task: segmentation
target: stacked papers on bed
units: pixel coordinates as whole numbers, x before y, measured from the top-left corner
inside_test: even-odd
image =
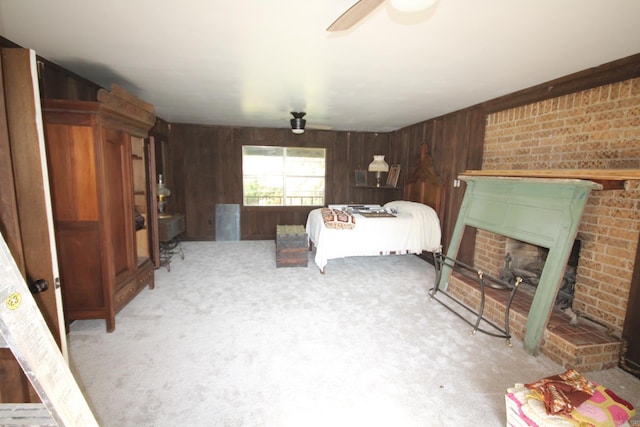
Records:
[[[391,214],[388,210],[383,207],[379,205],[372,205],[365,204],[361,205],[347,205],[342,209],[345,211],[354,214],[360,214],[364,216],[374,216],[374,214]]]
[[[377,204],[331,204],[327,206],[332,209],[337,209],[345,211],[350,210],[369,210],[382,209],[381,205]]]

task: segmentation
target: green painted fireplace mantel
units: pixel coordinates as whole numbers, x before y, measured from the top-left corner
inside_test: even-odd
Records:
[[[563,273],[576,237],[578,225],[591,190],[604,188],[601,184],[589,180],[579,179],[482,176],[461,175],[460,179],[466,182],[467,186],[447,254],[451,258],[456,258],[465,226],[469,226],[549,249],[547,260],[543,268],[538,286],[535,293],[528,316],[524,341],[525,350],[531,354],[537,354],[542,336],[552,310],[557,292],[561,283]],[[452,268],[444,266],[439,284],[440,289],[446,289]]]

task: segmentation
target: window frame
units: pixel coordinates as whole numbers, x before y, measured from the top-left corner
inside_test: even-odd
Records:
[[[316,146],[283,145],[263,143],[261,144],[252,144],[248,143],[241,145],[241,166],[242,206],[248,208],[269,208],[273,209],[294,208],[305,208],[322,206],[326,203],[327,197],[327,177],[329,168],[327,161],[329,151],[328,147]],[[320,203],[305,204],[246,204],[245,185],[245,173],[244,169],[245,159],[245,147],[283,149],[283,169],[281,175],[274,175],[282,178],[282,199],[283,203],[288,199],[294,199],[306,196],[287,196],[286,190],[287,188],[287,178],[294,178],[298,177],[305,178],[322,178],[322,195],[317,197],[315,196],[307,196],[316,199],[321,197]],[[303,175],[286,175],[286,167],[287,151],[293,149],[299,149],[322,150],[323,154],[324,167],[323,176]],[[249,175],[258,177],[261,175]]]

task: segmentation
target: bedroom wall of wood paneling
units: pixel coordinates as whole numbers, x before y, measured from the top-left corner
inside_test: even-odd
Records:
[[[468,169],[479,169],[482,164],[482,150],[484,138],[485,115],[483,109],[479,107],[474,107],[412,125],[392,133],[390,137],[393,151],[405,159],[407,163],[412,164],[418,158],[420,146],[427,142],[436,173],[440,176],[443,186],[441,206],[435,207],[440,217],[442,228],[442,239],[444,250],[448,248],[464,193],[464,183],[459,187],[454,187],[454,181],[460,173]],[[470,261],[473,255],[474,237],[473,231],[469,230],[465,235],[459,251],[458,258],[463,261]]]
[[[326,148],[326,203],[383,203],[401,197],[401,191],[355,188],[354,171],[358,169],[366,169],[375,154],[384,154],[389,163],[400,163],[405,171],[408,167],[392,150],[388,134],[307,130],[303,135],[293,135],[288,127],[282,129],[211,126],[192,124],[172,124],[168,141],[168,152],[167,184],[172,183],[172,199],[169,208],[187,215],[187,228],[185,240],[216,240],[216,204],[241,204],[240,218],[241,224],[240,239],[275,239],[276,224],[305,224],[307,215],[313,207],[242,207],[242,162],[241,151],[243,145],[265,145],[315,147]],[[368,177],[373,183],[373,173]]]
[[[39,86],[41,98],[78,100],[87,101],[97,101],[97,92],[101,87],[97,84],[54,63],[40,56],[36,53],[36,57],[38,69]],[[21,46],[1,36],[0,37],[0,47],[13,48],[21,48]]]
[[[175,180],[175,187],[181,194],[171,201],[170,207],[187,214],[187,232],[185,238],[191,240],[215,240],[215,207],[217,203],[242,204],[241,150],[242,144],[322,147],[327,149],[326,203],[383,203],[402,197],[401,191],[357,188],[354,182],[355,169],[366,169],[374,154],[385,154],[388,164],[401,164],[400,187],[419,156],[420,146],[426,142],[429,146],[436,171],[441,177],[444,186],[443,203],[437,208],[443,225],[443,242],[446,248],[453,229],[464,191],[462,187],[453,187],[453,181],[461,171],[481,167],[485,116],[483,110],[476,107],[419,123],[389,134],[308,130],[302,135],[293,135],[289,129],[247,128],[235,128],[173,123],[169,137],[169,151],[171,176],[166,177],[167,184]],[[311,207],[241,207],[241,239],[274,239],[276,224],[304,224]],[[368,174],[369,183],[374,184],[374,174]],[[473,248],[472,235],[468,243],[465,247]],[[224,183],[224,187],[216,187],[213,182]],[[227,147],[223,156],[220,152],[220,147]]]

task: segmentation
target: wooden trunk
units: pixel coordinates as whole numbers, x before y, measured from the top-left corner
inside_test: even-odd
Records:
[[[276,233],[276,267],[307,267],[308,263],[308,237],[303,226],[289,225],[278,225]]]

